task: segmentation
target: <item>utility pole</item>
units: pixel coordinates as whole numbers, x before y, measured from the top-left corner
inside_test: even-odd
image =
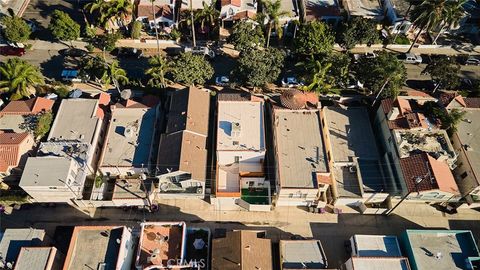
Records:
[[[193,2],[194,1],[190,0],[190,11],[191,19],[192,29],[193,47],[196,47],[195,29],[194,19],[193,10]]]
[[[156,38],[157,50],[157,54],[160,58],[160,47],[159,42],[158,29],[158,25],[155,10],[154,1],[156,0],[150,0],[152,4],[152,12],[154,23]]]

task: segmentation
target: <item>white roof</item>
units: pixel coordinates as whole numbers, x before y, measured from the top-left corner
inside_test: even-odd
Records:
[[[82,99],[79,98],[75,99],[64,99],[61,104],[47,140],[55,139],[72,140],[76,139],[96,145],[93,141],[98,124],[100,120],[97,116],[98,104],[98,99]]]
[[[361,258],[363,257],[353,257],[351,258],[353,266],[353,269],[358,270],[410,270],[408,262],[407,258],[380,258],[376,257],[376,258],[367,257]]]
[[[74,163],[73,160],[67,158],[61,157],[55,157],[32,157],[28,158],[20,181],[19,186],[23,187],[34,186],[43,186],[62,187],[66,185],[65,182],[67,178]]]
[[[374,235],[354,235],[355,243],[358,256],[363,257],[401,257],[402,255],[397,238],[396,236]]]
[[[257,101],[218,101],[218,108],[217,142],[217,151],[231,150],[244,151],[265,151],[264,124],[264,103]]]

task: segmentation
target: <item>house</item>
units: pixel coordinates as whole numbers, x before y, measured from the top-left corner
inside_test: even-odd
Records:
[[[283,270],[293,269],[291,270],[300,269],[313,269],[317,270],[322,269],[328,269],[328,262],[324,251],[320,241],[318,240],[280,240],[279,246],[280,254],[280,269]]]
[[[408,259],[402,256],[402,254],[399,243],[396,236],[376,235],[353,235],[348,242],[351,250],[351,256],[343,265],[343,269],[369,270],[370,269],[401,270],[410,270]]]
[[[460,192],[465,198],[467,203],[465,206],[472,208],[476,208],[480,207],[480,169],[479,171],[480,157],[479,153],[480,145],[480,138],[477,131],[480,126],[480,98],[464,98],[458,95],[446,106],[447,110],[454,109],[459,109],[465,112],[463,119],[457,126],[457,131],[452,137],[453,147],[458,154],[458,158],[454,172]]]
[[[11,174],[14,169],[20,174],[25,164],[27,157],[30,155],[35,142],[33,137],[28,133],[21,133],[5,132],[0,130],[0,181],[3,181],[3,179]],[[14,175],[18,173],[13,172]]]
[[[399,96],[396,100],[388,99],[382,101],[376,115],[374,125],[378,141],[382,149],[382,163],[385,164],[383,170],[386,174],[386,190],[393,196],[409,194],[409,199],[421,200],[429,202],[459,201],[459,192],[451,171],[455,166],[457,155],[445,130],[441,129],[433,118],[430,118],[423,113],[423,100],[418,100],[414,98],[407,99]]]
[[[390,25],[389,27],[391,34],[406,34],[411,29],[413,24],[409,20],[409,12],[412,7],[410,3],[406,0],[383,0],[383,9],[385,13],[386,18]]]
[[[203,3],[209,6],[214,2],[211,0],[181,0],[180,3],[179,7],[175,7],[178,8],[181,10],[187,10],[192,9],[194,10],[203,9]]]
[[[343,6],[348,15],[348,18],[355,17],[361,17],[367,19],[371,19],[380,22],[384,19],[384,13],[381,2],[378,0],[343,0]]]
[[[333,195],[336,200],[335,204],[346,204],[355,205],[362,204],[368,206],[384,203],[388,197],[383,180],[384,176],[374,134],[371,125],[367,110],[365,107],[356,107],[332,106],[322,108],[321,119],[323,124],[324,134],[327,139],[325,144],[328,152],[330,153],[330,160],[329,164],[333,180]]]
[[[265,144],[264,115],[264,101],[260,98],[240,92],[236,95],[232,93],[218,95],[217,105],[216,146],[216,166],[215,191],[216,201],[223,210],[236,204],[247,209],[270,210],[270,182],[265,180],[264,166],[266,149]]]
[[[186,232],[187,230],[185,222],[143,222],[141,226],[140,238],[138,246],[135,264],[136,269],[140,270],[147,269],[175,269],[186,268],[187,264],[184,259],[185,258],[186,244]]]
[[[103,175],[115,177],[121,177],[137,175],[144,173],[149,175],[150,169],[150,163],[151,151],[155,130],[156,119],[158,112],[158,105],[152,107],[139,103],[135,103],[127,107],[119,103],[111,107],[111,117],[103,148],[98,167]]]
[[[19,254],[14,267],[13,270],[57,270],[61,269],[62,265],[62,257],[55,247],[22,247]]]
[[[227,232],[225,237],[213,239],[212,244],[212,257],[211,270],[248,270],[253,269],[272,270],[272,251],[271,240],[265,238],[265,232],[250,231],[242,230],[240,231],[235,231]]]
[[[147,0],[139,0],[136,6],[136,20],[148,25],[150,29],[158,28],[162,29],[165,27],[171,27],[175,22],[175,12],[174,14],[175,2],[172,0],[157,0],[153,1]],[[154,15],[152,9],[152,5],[155,7],[153,7]]]
[[[51,111],[54,104],[54,100],[52,100],[40,97],[36,97],[26,100],[13,100],[8,103],[0,112],[0,116],[9,115],[33,115],[45,112]]]
[[[323,207],[328,203],[333,202],[332,189],[332,179],[328,164],[331,153],[327,153],[324,143],[324,132],[320,122],[320,111],[318,98],[315,94],[304,93],[298,90],[286,90],[279,96],[272,97],[269,104],[273,137],[274,162],[276,185],[276,206],[293,206],[318,204],[318,207]]]
[[[257,11],[258,4],[258,0],[220,0],[220,18],[224,21],[233,21],[245,18],[253,19]]]
[[[191,196],[203,198],[205,191],[205,184],[207,176],[207,156],[208,151],[207,147],[209,127],[210,107],[210,95],[209,91],[190,86],[189,88],[175,91],[169,96],[166,107],[168,109],[165,133],[161,134],[159,145],[157,160],[156,176],[159,180],[159,187],[157,196],[162,197],[178,197]]]
[[[76,226],[73,231],[63,267],[64,270],[102,269],[109,269],[128,270],[132,269],[132,261],[134,254],[134,249],[136,245],[135,239],[132,235],[131,229],[124,226]]]
[[[334,27],[336,27],[343,19],[343,18],[338,0],[304,0],[305,13],[303,16],[305,19],[305,21],[312,21],[316,20],[318,21],[322,21]]]
[[[15,265],[21,251],[22,247],[38,247],[42,245],[44,240],[45,235],[45,231],[41,229],[35,229],[31,228],[27,229],[15,229],[7,228],[4,232],[1,238],[0,245],[0,268],[12,268],[7,266],[10,264]]]
[[[408,257],[410,264],[412,270],[431,269],[441,270],[462,269],[475,269],[474,264],[478,267],[478,263],[479,251],[475,240],[471,231],[461,230],[406,230],[400,237],[402,248]]]

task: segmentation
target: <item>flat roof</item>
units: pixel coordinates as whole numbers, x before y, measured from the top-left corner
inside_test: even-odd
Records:
[[[375,160],[379,158],[379,156],[375,139],[368,114],[366,108],[360,107],[323,107],[331,141],[332,155],[333,162],[352,162],[354,157],[365,159],[371,159]]]
[[[141,228],[142,228],[136,261],[136,265],[145,268],[157,265],[161,266],[174,265],[177,261],[175,260],[183,260],[184,256],[184,252],[186,229],[186,224],[183,222],[150,222],[146,223],[142,223]]]
[[[32,186],[64,186],[66,185],[65,181],[68,177],[71,169],[73,165],[74,161],[68,158],[51,156],[52,157],[30,157],[28,158],[24,169],[22,175],[19,186],[23,187]]]
[[[100,166],[105,167],[117,166],[120,167],[139,167],[143,164],[148,167],[154,129],[156,117],[156,112],[155,108],[115,108],[112,113],[109,130],[108,130],[105,148]]]
[[[405,244],[409,257],[410,264],[417,269],[431,269],[440,270],[467,269],[467,259],[470,257],[479,257],[479,252],[471,231],[441,230],[406,230],[405,234],[407,242]]]
[[[16,260],[22,247],[39,246],[42,242],[45,235],[45,231],[41,229],[9,229],[7,228],[1,237],[0,246],[0,267],[4,267],[3,262],[11,262]]]
[[[320,240],[280,240],[280,252],[281,250],[280,258],[282,266],[282,269],[322,269],[327,268],[328,264]]]
[[[351,16],[356,16],[374,19],[378,19],[383,18],[383,10],[379,1],[377,0],[346,0],[346,8]]]
[[[76,139],[93,144],[94,137],[98,124],[100,120],[97,116],[98,105],[99,99],[85,99],[77,98],[75,99],[63,99],[54,121],[47,140],[57,139],[55,140],[64,139],[62,140]]]
[[[274,120],[275,137],[277,149],[276,155],[279,168],[279,182],[282,187],[317,188],[317,181],[316,172],[324,173],[328,172],[327,165],[327,159],[323,141],[322,132],[320,128],[319,110],[298,110],[274,109]]]
[[[28,131],[23,125],[26,121],[25,116],[21,115],[2,115],[4,116],[0,116],[0,130],[10,130],[17,133],[27,132]]]
[[[471,165],[471,167],[478,181],[480,181],[480,168],[479,163],[480,165],[480,110],[471,109],[467,109],[463,111],[467,112],[463,118],[464,120],[459,122],[457,129],[457,135],[462,145],[469,145],[468,150],[463,151],[467,157]],[[470,192],[472,187],[468,186],[467,190],[461,190],[465,193]],[[462,188],[462,183],[460,183],[459,187]],[[466,120],[470,120],[470,122]]]
[[[56,253],[56,248],[52,247],[23,247],[20,252],[15,264],[14,270],[42,270],[51,269],[47,267],[52,261]]]
[[[409,264],[407,259],[399,257],[400,258],[390,258],[386,257],[382,258],[376,257],[351,257],[353,269],[358,270],[386,270],[384,269],[393,270],[410,270]]]
[[[226,101],[218,100],[217,147],[217,151],[228,151],[232,150],[243,151],[265,151],[264,114],[264,103],[260,101]]]
[[[398,241],[396,236],[374,235],[354,235],[354,238],[357,252],[359,257],[401,257],[402,255]]]
[[[105,264],[104,269],[116,269],[118,258],[124,227],[118,226],[79,226],[81,227],[76,226],[73,232],[67,255],[65,260],[64,269],[72,270],[99,269],[100,264]]]
[[[115,183],[112,196],[112,200],[121,199],[143,199],[147,197],[146,193],[150,194],[153,184],[149,179],[145,180],[137,179],[117,179]]]

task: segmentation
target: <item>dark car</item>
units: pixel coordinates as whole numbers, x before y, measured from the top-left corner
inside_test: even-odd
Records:
[[[21,56],[25,54],[25,49],[23,48],[14,47],[10,46],[3,46],[1,47],[0,48],[0,53],[1,55],[10,56]]]
[[[88,53],[88,52],[84,50],[76,48],[70,48],[66,49],[63,49],[59,51],[60,54],[64,56],[73,57],[83,57],[89,54]]]
[[[116,57],[131,58],[139,58],[143,55],[143,51],[139,49],[133,48],[118,48],[113,51],[112,54],[118,56]]]

